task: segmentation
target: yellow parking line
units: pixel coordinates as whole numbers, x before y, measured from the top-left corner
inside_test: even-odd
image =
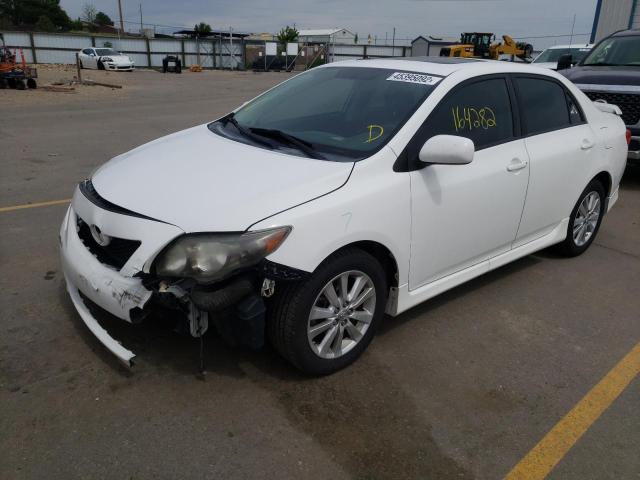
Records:
[[[640,372],[640,343],[638,343],[602,380],[585,395],[575,407],[550,430],[548,434],[505,476],[506,480],[533,480],[544,479],[557,464],[568,452],[578,440],[623,391]]]
[[[69,204],[71,201],[71,199],[65,199],[61,200],[57,200],[44,202],[33,203],[13,206],[4,207],[0,207],[0,212],[7,212],[24,209],[32,208],[49,206],[63,204]]]

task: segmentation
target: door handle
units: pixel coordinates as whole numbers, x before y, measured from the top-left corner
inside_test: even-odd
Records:
[[[592,140],[586,138],[581,141],[581,149],[584,150],[588,150],[592,148],[595,144]]]
[[[517,158],[514,158],[507,167],[507,171],[512,172],[518,171],[524,168],[529,164],[526,160],[521,160]]]

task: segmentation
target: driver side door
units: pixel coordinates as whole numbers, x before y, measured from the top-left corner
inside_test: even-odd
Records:
[[[448,93],[429,116],[406,148],[409,164],[418,166],[410,172],[411,196],[411,251],[409,281],[409,290],[413,290],[509,251],[516,236],[525,201],[529,174],[529,159],[523,139],[519,138],[519,127],[515,113],[515,104],[507,78],[500,76],[485,76],[465,82]],[[468,165],[441,165],[420,163],[417,159],[418,151],[430,137],[441,134],[464,136],[474,141],[475,147],[474,160]]]

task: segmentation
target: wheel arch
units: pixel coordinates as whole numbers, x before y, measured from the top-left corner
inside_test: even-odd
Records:
[[[399,270],[397,260],[389,248],[379,242],[368,240],[360,240],[342,246],[330,254],[327,258],[343,250],[350,248],[357,248],[366,252],[376,259],[380,264],[385,272],[388,288],[394,287],[398,287],[399,281]]]
[[[601,183],[605,189],[605,194],[607,198],[611,194],[612,184],[613,180],[611,174],[608,172],[603,170],[593,177],[589,182],[597,181]]]

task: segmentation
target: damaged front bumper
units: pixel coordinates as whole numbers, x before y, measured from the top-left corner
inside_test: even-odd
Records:
[[[144,286],[141,279],[133,276],[142,270],[146,259],[182,231],[175,226],[119,214],[97,207],[76,188],[71,205],[67,211],[60,230],[60,249],[61,261],[68,292],[75,307],[83,321],[92,332],[121,362],[130,367],[135,354],[123,347],[102,328],[85,304],[82,295],[104,310],[124,321],[133,322],[138,314],[151,299],[153,292]],[[79,218],[88,225],[94,226],[99,225],[102,238],[146,238],[124,264],[118,268],[101,262],[89,249],[80,237],[78,228]]]
[[[176,318],[186,324],[186,330],[194,337],[200,337],[208,330],[210,320],[228,344],[260,348],[264,342],[266,308],[263,298],[273,295],[275,281],[293,281],[303,279],[307,273],[264,260],[260,264],[237,273],[223,282],[208,286],[199,286],[193,280],[160,278],[153,274],[149,263],[169,243],[184,232],[177,227],[127,211],[100,198],[93,189],[77,189],[60,229],[61,261],[69,295],[82,320],[99,341],[125,365],[131,367],[135,354],[124,347],[101,326],[92,313],[96,306],[120,319],[130,323],[138,323],[154,310],[161,309],[176,312]]]

